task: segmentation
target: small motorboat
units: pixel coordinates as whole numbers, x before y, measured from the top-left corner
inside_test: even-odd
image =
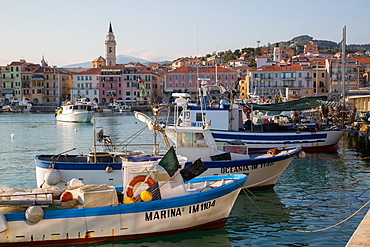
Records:
[[[55,116],[57,121],[69,122],[86,123],[90,123],[94,114],[93,104],[89,102],[79,101],[75,102],[66,102],[56,111]]]

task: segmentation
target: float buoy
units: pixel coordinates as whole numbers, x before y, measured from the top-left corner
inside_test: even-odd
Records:
[[[152,196],[149,191],[144,191],[142,192],[141,192],[140,196],[141,200],[145,202],[150,201],[152,200]]]
[[[300,151],[297,155],[299,159],[300,158],[302,159],[306,157],[306,153],[304,151]]]
[[[130,197],[126,197],[123,202],[125,204],[135,203],[135,201]]]
[[[67,191],[66,191],[64,192],[63,192],[60,198],[62,202],[67,202],[73,200],[73,194],[71,192]]]
[[[108,165],[105,170],[106,170],[107,173],[111,173],[113,170],[113,168],[109,165]]]
[[[61,183],[61,174],[55,169],[51,169],[46,173],[45,173],[44,177],[44,181],[50,186],[52,186],[58,184],[60,181]]]
[[[25,216],[28,222],[33,223],[38,223],[43,217],[43,210],[41,206],[37,205],[32,205],[28,207],[25,213]]]
[[[15,134],[11,134],[11,138],[14,139],[15,139]]]
[[[72,187],[80,187],[84,185],[82,181],[76,178],[72,178],[68,183],[69,186]]]

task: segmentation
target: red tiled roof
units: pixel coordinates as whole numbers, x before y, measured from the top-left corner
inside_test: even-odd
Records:
[[[197,73],[195,72],[204,73],[215,73],[215,67],[202,67],[198,68],[194,67],[182,66],[182,67],[175,69],[167,73]],[[238,73],[240,72],[227,68],[221,67],[217,67],[217,71],[221,73],[224,72],[222,73],[231,72]]]
[[[24,63],[20,62],[13,62],[9,65],[12,66],[21,65]]]
[[[76,73],[77,74],[99,74],[101,73],[101,69],[99,68],[91,68],[89,69],[88,69],[84,71]]]

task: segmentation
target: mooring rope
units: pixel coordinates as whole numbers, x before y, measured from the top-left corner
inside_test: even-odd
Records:
[[[370,203],[370,200],[368,201],[356,211],[351,215],[345,219],[335,224],[325,228],[314,230],[303,230],[295,229],[291,227],[282,225],[281,223],[275,220],[265,213],[250,197],[245,191],[247,191],[253,195],[255,196],[257,196],[247,189],[244,189],[243,191],[247,196],[249,199],[261,213],[265,215],[265,216],[276,224],[278,224],[281,228],[298,232],[309,233],[318,232],[327,230],[337,226],[347,221],[353,217],[358,213]],[[270,205],[272,204],[267,203]]]
[[[347,221],[353,217],[358,213],[370,203],[370,200],[368,201],[363,205],[356,211],[351,215],[345,219],[331,226],[325,228],[314,230],[300,230],[285,226],[282,225],[269,216],[260,208],[258,206],[254,201],[249,195],[247,192],[248,192],[252,195],[257,198],[256,200],[262,201],[267,204],[276,207],[270,203],[266,202],[266,200],[277,199],[288,198],[292,198],[292,196],[288,197],[268,198],[261,199],[256,195],[248,189],[244,189],[243,191],[247,196],[252,203],[256,206],[256,208],[268,218],[277,224],[281,227],[288,230],[293,230],[293,231],[309,233],[316,232],[324,231],[330,229],[343,223]],[[307,206],[307,208],[309,208],[314,204],[321,200],[323,198],[330,192],[344,187],[360,181],[366,178],[370,177],[370,175],[366,176],[346,184],[340,186],[329,190],[321,197],[314,202]],[[304,194],[295,196],[295,197],[304,196],[321,193],[322,192],[317,192],[319,193]]]
[[[357,158],[349,159],[338,159],[326,158],[320,157],[309,155],[306,154],[306,157],[320,159],[325,160],[340,161],[356,160],[359,160],[370,159],[370,157]]]

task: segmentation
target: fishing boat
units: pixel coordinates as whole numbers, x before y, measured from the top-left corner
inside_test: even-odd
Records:
[[[323,98],[319,97],[308,97],[304,99],[267,105],[254,104],[250,103],[244,104],[236,104],[232,103],[229,107],[220,108],[217,104],[186,104],[180,113],[181,122],[178,124],[185,127],[199,127],[204,125],[204,121],[210,121],[210,130],[213,136],[220,147],[229,142],[236,140],[246,144],[251,151],[270,149],[272,148],[287,147],[301,145],[304,151],[325,151],[337,148],[337,143],[344,133],[345,129],[339,126],[333,125],[329,125],[325,122],[305,122],[293,123],[290,116],[283,116],[279,113],[283,111],[301,111],[321,107]],[[208,91],[207,81],[202,81],[202,92],[200,97],[204,102]],[[268,112],[277,112],[277,114],[264,116],[251,114],[257,110]],[[176,93],[172,96],[179,98],[190,98],[190,95],[186,93]]]
[[[30,112],[32,108],[32,103],[25,99],[19,100],[15,99],[11,101],[9,105],[9,111],[14,112]]]
[[[87,123],[91,122],[94,113],[93,106],[90,102],[86,102],[80,100],[76,102],[65,102],[57,111],[55,115],[57,121],[70,122],[83,123]]]
[[[171,148],[170,139],[174,142],[177,154],[182,155],[188,158],[186,166],[200,159],[206,166],[209,170],[204,174],[211,175],[242,174],[247,174],[248,178],[243,187],[251,189],[272,189],[281,175],[296,156],[304,158],[305,154],[301,150],[301,146],[285,148],[279,148],[257,152],[249,152],[248,146],[231,143],[222,149],[218,149],[214,139],[208,127],[181,127],[175,128],[167,127],[163,128],[156,120],[151,118],[140,112],[135,112],[135,117],[146,123],[149,128],[154,130],[154,144],[162,136],[167,149]],[[61,187],[65,186],[65,182],[74,177],[76,177],[85,183],[105,183],[114,186],[118,186],[122,180],[122,167],[120,161],[127,156],[134,155],[138,157],[148,157],[140,151],[128,151],[128,146],[123,145],[122,150],[117,149],[117,145],[113,145],[109,137],[104,135],[100,129],[97,135],[99,140],[105,143],[105,151],[96,152],[97,148],[94,145],[94,150],[87,155],[68,155],[69,150],[64,153],[56,155],[36,155],[35,159],[37,187],[47,187],[54,186]],[[154,145],[153,154],[148,155],[156,157],[160,152],[158,145]],[[127,141],[131,143],[132,139]],[[200,136],[204,138],[196,138]]]
[[[0,246],[42,246],[71,245],[146,238],[169,235],[191,231],[216,229],[224,226],[241,188],[246,179],[246,175],[231,175],[204,177],[193,177],[190,181],[188,175],[191,170],[184,168],[179,171],[179,165],[182,169],[187,158],[170,154],[170,160],[164,161],[166,157],[128,157],[122,163],[124,180],[123,187],[116,187],[105,185],[84,185],[79,179],[72,179],[69,183],[69,187],[61,194],[57,195],[55,190],[51,193],[19,193],[1,196],[0,205],[7,206],[8,212],[0,214]],[[177,163],[173,163],[174,157],[178,157]]]

